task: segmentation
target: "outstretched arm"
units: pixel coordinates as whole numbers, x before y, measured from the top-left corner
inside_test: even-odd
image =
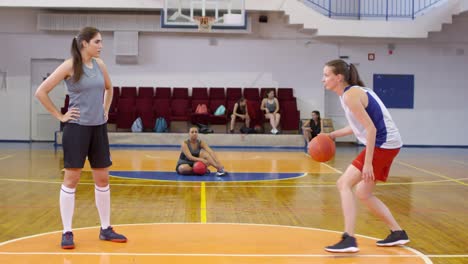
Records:
[[[213,159],[214,159],[216,163],[220,164],[219,160],[217,156],[214,151],[210,148],[208,144],[203,141],[201,141],[201,148],[208,152]]]

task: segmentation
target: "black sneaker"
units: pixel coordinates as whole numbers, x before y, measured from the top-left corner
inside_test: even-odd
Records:
[[[336,244],[331,246],[325,247],[325,250],[329,252],[344,253],[354,253],[359,251],[359,249],[357,245],[355,237],[350,236],[346,233],[343,233],[342,238],[342,240]]]
[[[376,242],[377,246],[385,246],[389,247],[390,246],[403,245],[409,242],[410,242],[409,238],[405,231],[403,230],[400,230],[396,231],[391,231],[391,233],[383,240],[378,241]]]
[[[61,245],[62,249],[74,249],[75,247],[75,246],[73,238],[73,233],[69,231],[62,234],[62,238]]]
[[[107,227],[109,228],[103,229],[101,227],[100,232],[99,239],[102,240],[110,241],[115,242],[123,243],[127,242],[127,238],[124,236],[120,234],[115,233],[115,232],[111,226]]]

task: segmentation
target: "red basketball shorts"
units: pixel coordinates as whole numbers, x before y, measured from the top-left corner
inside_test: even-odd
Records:
[[[373,160],[372,163],[374,172],[375,180],[386,182],[388,177],[391,166],[394,159],[397,155],[401,149],[386,149],[375,147],[374,150]],[[352,163],[352,165],[362,172],[365,160],[366,150],[365,147],[362,152],[358,155]]]

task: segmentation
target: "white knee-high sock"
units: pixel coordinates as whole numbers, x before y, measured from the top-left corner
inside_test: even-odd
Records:
[[[96,204],[99,214],[101,223],[101,227],[104,229],[108,228],[110,225],[110,186],[108,185],[104,187],[101,187],[95,186],[95,200]]]
[[[63,233],[67,232],[72,231],[72,220],[74,212],[75,200],[75,191],[76,189],[69,188],[63,185],[61,186],[60,197],[60,209],[63,227]]]

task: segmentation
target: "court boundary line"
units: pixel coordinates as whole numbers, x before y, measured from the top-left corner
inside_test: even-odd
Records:
[[[307,227],[294,226],[282,225],[264,224],[246,223],[208,223],[211,225],[230,225],[257,226],[264,226],[282,228],[297,229],[310,230],[342,234],[342,232],[333,230],[319,228]],[[114,227],[123,226],[134,226],[157,225],[208,225],[201,223],[147,223],[127,224],[123,224],[113,225]],[[58,233],[62,233],[61,229],[60,231],[55,231],[49,232],[28,236],[6,241],[0,243],[0,247],[1,247],[10,243],[46,235]],[[427,264],[433,264],[431,260],[423,253],[415,249],[411,248],[407,246],[399,246],[417,254],[409,256],[418,256]],[[359,237],[366,238],[371,240],[378,241],[379,239],[373,237],[362,235],[357,234],[354,236]],[[87,227],[77,228],[73,230],[83,230],[99,228],[99,226],[95,226],[91,227]],[[344,256],[330,253],[330,257]],[[100,252],[101,255],[105,253]],[[0,251],[1,256],[2,251]]]
[[[446,179],[457,183],[466,186],[468,186],[468,183],[465,183],[456,179],[450,177],[439,173],[430,171],[422,168],[417,167],[408,163],[403,162],[399,161],[395,161],[399,164],[413,169],[414,169],[431,175]]]
[[[455,163],[463,165],[468,166],[468,163],[462,162],[464,161],[454,160],[449,160]]]
[[[5,160],[14,156],[13,154],[11,155],[6,155],[2,157],[0,157],[0,160]]]
[[[0,252],[0,255],[76,255],[99,256],[105,255],[112,256],[180,256],[184,257],[188,256],[193,257],[292,257],[315,258],[423,258],[423,256],[417,255],[401,255],[379,254],[361,254],[357,253],[353,254],[345,253],[338,253],[339,255],[331,253],[329,254],[238,254],[216,253],[122,253],[114,252],[116,253],[108,252],[70,252],[64,251],[66,252]],[[468,258],[468,254],[463,255],[457,254],[455,255],[443,254],[437,255],[424,255],[424,257],[431,258]],[[425,263],[432,263],[432,261]]]
[[[330,165],[329,165],[326,163],[322,163],[324,162],[320,163],[331,169],[335,171],[336,173],[343,174],[343,172],[342,171],[335,168]]]
[[[305,185],[293,185],[297,183],[292,183],[289,185],[233,185],[235,184],[222,185],[218,184],[206,185],[206,188],[235,188],[239,187],[252,188],[303,188],[326,187],[336,187],[336,181],[327,184]],[[180,182],[174,181],[176,183],[194,183],[192,184],[181,185],[179,184],[147,184],[125,183],[110,183],[111,186],[118,186],[141,187],[165,187],[186,188],[190,188],[194,187],[196,183],[200,183],[201,182],[191,181]],[[378,186],[408,185],[430,185],[436,183],[453,182],[453,180],[438,180],[436,181],[406,182],[386,183],[380,183],[376,185]],[[47,181],[24,179],[18,179],[0,178],[0,181],[17,182],[31,183],[46,184],[62,184],[62,181]],[[80,181],[80,185],[95,185],[95,182],[90,182]],[[468,180],[468,178],[460,178],[456,180]],[[215,183],[230,183],[228,182],[223,182],[212,182]],[[137,181],[141,179],[135,179]]]
[[[342,171],[335,168],[330,165],[326,164],[328,163],[322,162],[318,162],[322,165],[326,165],[325,166],[331,169],[337,173],[341,174],[343,173]],[[309,158],[311,158],[311,156],[307,153],[305,153],[303,154]]]

